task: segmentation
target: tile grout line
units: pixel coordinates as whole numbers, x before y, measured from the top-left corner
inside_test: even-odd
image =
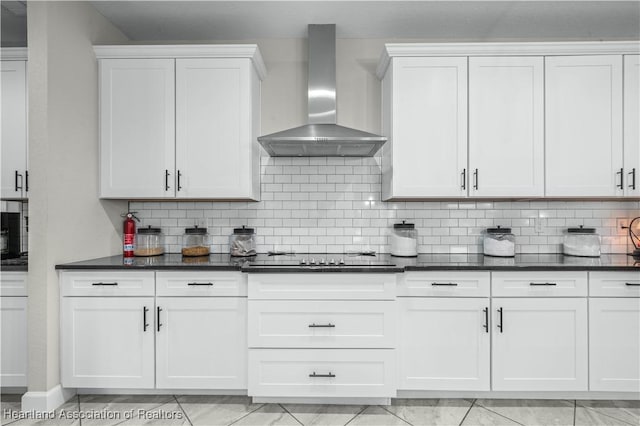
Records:
[[[379,405],[378,407],[382,408],[383,410],[406,423],[412,426],[414,426],[413,425],[403,418],[388,410],[383,406]]]
[[[300,425],[304,426],[304,424],[298,419],[288,410],[287,410],[283,404],[278,404],[285,412],[294,418]]]
[[[463,426],[462,425],[466,419],[471,410],[475,404],[477,400],[478,399],[473,399],[471,404],[469,407],[469,408],[462,419],[459,425],[459,426]]]
[[[80,399],[80,395],[78,394],[76,394],[77,402],[78,411],[81,413],[82,409],[81,411]],[[80,415],[79,422],[79,426],[82,426],[82,415]]]
[[[486,407],[484,406],[480,405],[478,406],[497,415],[513,422],[521,426],[526,426],[521,423],[513,419],[501,414]]]
[[[173,395],[174,399],[185,416],[190,426],[193,426],[193,422],[190,419],[188,415],[177,398],[176,395]]]
[[[362,409],[351,418],[348,422],[343,425],[346,426],[350,423],[366,410],[369,406],[368,405],[364,405]]]
[[[633,426],[636,426],[632,423],[627,422],[629,421],[623,420],[621,419],[608,414],[601,411],[596,408],[595,408],[582,405],[579,407],[596,412],[601,415],[611,418],[626,424]]]
[[[242,419],[252,414],[267,405],[266,403],[262,404],[261,404],[255,409],[236,419],[227,425],[230,426],[236,423]]]
[[[573,426],[576,426],[576,418],[577,404],[577,400],[574,399],[574,403],[573,418]]]

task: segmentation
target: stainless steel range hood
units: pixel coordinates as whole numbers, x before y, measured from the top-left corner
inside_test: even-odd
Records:
[[[308,25],[308,64],[309,68],[308,83],[308,124],[298,127],[259,137],[258,141],[271,156],[300,157],[323,157],[328,156],[351,157],[372,157],[386,141],[386,137],[342,126],[336,124],[336,71],[335,24],[328,25]]]

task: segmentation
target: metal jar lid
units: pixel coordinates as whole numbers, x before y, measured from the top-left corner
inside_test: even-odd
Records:
[[[139,233],[137,234],[158,234],[162,233],[161,228],[153,227],[150,225],[148,227],[144,228],[139,228],[137,232]]]
[[[394,229],[413,229],[415,228],[415,224],[411,223],[406,223],[403,219],[402,223],[398,223],[394,224]]]
[[[489,228],[486,230],[488,234],[510,234],[512,230],[511,228],[501,228],[501,226],[496,227],[498,228]]]
[[[234,228],[234,234],[248,235],[253,234],[254,234],[254,228],[247,228],[247,227],[243,225],[242,228]]]
[[[185,232],[186,234],[190,234],[203,235],[207,233],[207,229],[205,228],[200,228],[196,225],[195,227],[191,228],[185,228]]]
[[[585,228],[581,225],[577,228],[568,228],[567,231],[569,233],[589,234],[593,234],[597,233],[595,228]]]

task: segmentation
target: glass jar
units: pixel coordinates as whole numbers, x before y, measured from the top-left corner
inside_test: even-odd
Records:
[[[139,228],[136,235],[134,254],[136,256],[156,256],[164,254],[164,238],[160,228],[152,227],[150,225],[146,228]]]
[[[413,223],[407,223],[403,220],[402,223],[398,223],[394,224],[390,239],[391,245],[391,256],[410,257],[414,257],[418,255],[417,248],[417,240],[418,234]]]
[[[599,257],[601,253],[600,250],[600,237],[596,232],[596,228],[584,228],[582,225],[578,228],[568,228],[565,232],[563,238],[563,251],[564,255],[586,257]]]
[[[233,234],[230,235],[229,242],[230,252],[231,256],[244,257],[256,255],[256,247],[257,247],[254,230],[253,228],[248,228],[242,225],[242,228],[235,228]]]
[[[210,255],[210,250],[208,234],[206,228],[199,228],[197,225],[192,228],[186,228],[183,236],[182,255],[187,257],[206,256]]]
[[[488,228],[483,237],[483,251],[484,255],[498,257],[515,257],[515,235],[511,232],[511,228],[502,228],[499,226],[496,228]]]

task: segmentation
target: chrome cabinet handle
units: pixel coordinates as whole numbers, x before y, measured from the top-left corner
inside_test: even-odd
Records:
[[[168,191],[170,189],[169,182],[169,178],[170,174],[168,170],[166,168],[165,173],[165,191]]]
[[[145,306],[143,308],[143,332],[146,332],[149,325],[147,322],[147,313],[149,309]]]
[[[313,323],[308,325],[309,328],[335,328],[335,325],[330,323],[326,324],[317,324]]]
[[[162,310],[160,307],[157,307],[157,331],[160,332],[160,329],[163,324],[160,321],[160,314]]]
[[[478,190],[478,169],[476,168],[473,175],[474,177],[474,189],[477,190]]]
[[[177,173],[177,191],[180,191],[182,188],[181,184],[181,180],[182,174],[180,170],[178,170]]]
[[[634,167],[631,172],[627,173],[630,175],[631,175],[631,184],[627,186],[635,191],[636,188],[636,170]]]
[[[615,186],[619,188],[619,189],[623,189],[623,168],[619,168],[621,169],[617,172],[616,171],[616,175],[620,174],[620,183],[617,185]]]
[[[192,282],[187,284],[189,286],[213,286],[213,283],[209,282],[205,283],[203,283]]]
[[[489,333],[489,308],[487,307],[483,309],[483,310],[485,317],[485,322],[483,326],[483,329],[484,327],[486,333]]]
[[[503,333],[503,308],[499,308],[497,311],[499,314],[499,322],[497,325],[498,330],[499,328],[500,333]]]
[[[434,286],[458,286],[458,284],[456,283],[451,282],[449,283],[444,283],[432,282],[431,285]]]
[[[106,282],[108,283],[102,282],[98,282],[96,283],[92,283],[92,286],[116,286],[119,284],[116,282]]]
[[[466,190],[466,168],[464,168],[461,174],[462,176],[462,181],[461,188],[462,190]]]
[[[530,286],[557,286],[557,283],[548,282],[538,283],[534,282],[530,282]]]
[[[316,378],[334,378],[337,376],[331,372],[330,372],[327,374],[318,374],[315,372],[311,373],[313,374],[309,374],[309,377]]]

